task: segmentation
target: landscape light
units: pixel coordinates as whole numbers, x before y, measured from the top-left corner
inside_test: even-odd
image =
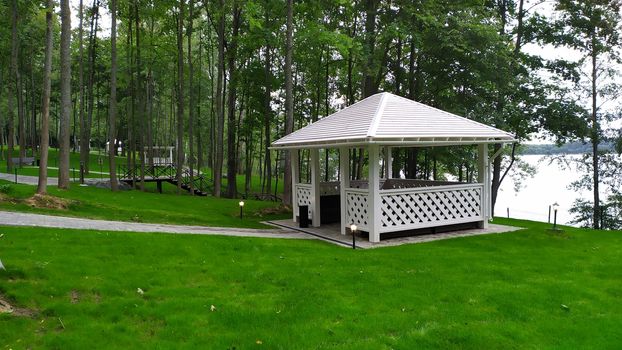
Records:
[[[554,223],[553,228],[555,231],[556,227],[557,213],[559,205],[556,201],[552,206],[553,207],[554,217]]]
[[[357,229],[357,225],[353,223],[350,226],[350,228],[352,236],[352,248],[355,249],[356,249],[355,240],[355,233]]]
[[[245,201],[241,201],[239,202],[240,212],[240,219],[244,218],[243,217],[243,208],[245,203],[243,202]]]

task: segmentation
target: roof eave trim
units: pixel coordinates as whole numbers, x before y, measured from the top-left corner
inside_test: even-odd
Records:
[[[513,138],[509,139],[479,138],[470,137],[467,141],[463,138],[458,138],[454,140],[444,137],[445,140],[440,140],[437,138],[419,138],[416,140],[386,140],[358,139],[308,142],[281,144],[274,144],[268,148],[272,150],[293,149],[316,148],[334,148],[341,147],[364,146],[375,144],[383,146],[393,146],[397,147],[401,146],[420,147],[455,146],[463,145],[486,144],[500,144],[515,143],[519,141]]]

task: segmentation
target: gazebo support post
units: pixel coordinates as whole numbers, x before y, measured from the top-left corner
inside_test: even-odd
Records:
[[[341,234],[344,235],[346,234],[346,227],[350,225],[351,223],[346,222],[347,218],[347,205],[346,190],[350,185],[350,152],[349,148],[343,147],[339,149],[339,168],[340,190],[340,200]]]
[[[290,153],[291,171],[292,175],[291,177],[292,181],[292,185],[291,187],[292,193],[291,197],[292,201],[293,221],[297,223],[297,216],[299,211],[296,185],[299,183],[299,149],[293,149],[289,151]]]
[[[311,180],[313,197],[312,208],[312,227],[319,227],[321,222],[320,211],[320,198],[321,194],[320,189],[320,176],[319,153],[319,148],[313,148],[310,150],[311,172]]]
[[[489,222],[488,222],[491,203],[490,202],[490,176],[488,156],[488,148],[487,144],[478,144],[478,182],[483,184],[482,196],[481,201],[481,209],[483,221],[480,224],[480,228],[488,228]]]
[[[369,170],[368,177],[368,218],[369,242],[376,243],[380,241],[380,219],[381,213],[379,187],[379,149],[378,145],[372,144],[368,146],[369,162],[368,166]]]
[[[388,180],[392,178],[393,177],[392,170],[392,163],[393,159],[392,158],[392,147],[388,146],[385,149],[385,179]]]

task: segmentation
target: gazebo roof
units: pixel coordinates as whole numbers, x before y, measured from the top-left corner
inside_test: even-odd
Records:
[[[405,98],[387,92],[383,92],[371,96],[290,134],[272,143],[273,148],[286,148],[356,146],[375,144],[390,146],[434,146],[487,143],[508,143],[515,142],[514,135],[487,125]]]

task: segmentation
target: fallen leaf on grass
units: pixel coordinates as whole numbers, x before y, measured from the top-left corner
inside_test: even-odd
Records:
[[[561,304],[561,308],[566,311],[569,311],[570,309],[567,305],[563,304]]]
[[[144,291],[140,288],[137,288],[137,293],[141,295],[144,295]]]
[[[215,305],[211,305],[210,307],[210,311],[212,311],[212,312],[216,310],[216,309]]]

